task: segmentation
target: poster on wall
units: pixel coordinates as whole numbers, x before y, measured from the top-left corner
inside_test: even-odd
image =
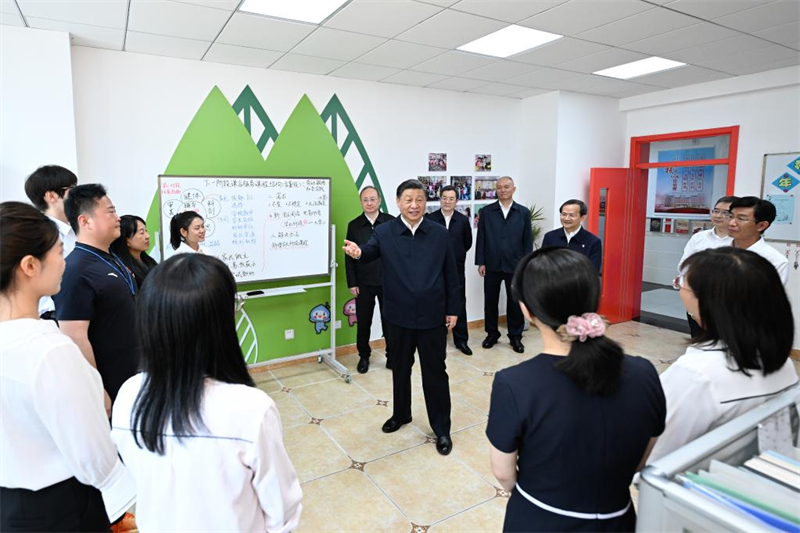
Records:
[[[800,191],[800,153],[796,152],[785,153],[765,154],[762,175],[761,198],[770,201],[776,208],[776,219],[767,231],[764,236],[767,241],[791,243],[800,243],[800,229],[793,223],[800,218],[800,202],[796,201],[797,192]]]
[[[492,154],[476,154],[475,159],[475,172],[488,172],[492,170]]]
[[[707,216],[713,204],[714,166],[684,167],[658,167],[656,181],[655,208],[655,214],[686,215]],[[663,150],[658,152],[658,162],[662,163],[667,162],[697,160],[708,160],[714,158],[714,146],[671,150]]]
[[[460,201],[467,201],[472,200],[472,193],[473,189],[472,184],[472,176],[451,176],[451,186],[455,187],[457,192],[457,199]]]
[[[438,202],[441,197],[441,190],[445,185],[446,176],[418,176],[418,180],[423,184],[428,202],[434,201]]]
[[[473,228],[477,228],[479,223],[480,211],[485,207],[491,203],[481,203],[479,204],[475,204],[474,208],[475,210],[475,214],[473,222]]]
[[[489,177],[475,177],[475,188],[474,192],[475,200],[494,200],[497,198],[496,193],[496,184],[498,180],[498,176],[493,176]]]
[[[440,209],[440,205],[438,203],[434,204],[426,204],[426,209],[425,214],[430,214]]]
[[[776,217],[773,223],[774,225],[785,224],[792,224],[795,210],[795,199],[793,195],[767,195],[766,199],[772,203],[776,209]]]
[[[447,171],[447,153],[428,153],[428,172],[443,171]]]
[[[463,204],[465,205],[457,205],[455,209],[459,212],[466,216],[469,221],[471,222],[472,209],[471,205],[467,204]]]
[[[650,221],[649,231],[655,233],[660,233],[662,229],[662,219],[658,218],[651,218]]]

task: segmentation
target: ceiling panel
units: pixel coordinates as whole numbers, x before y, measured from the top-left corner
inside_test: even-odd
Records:
[[[333,76],[372,81],[378,81],[400,71],[399,69],[387,67],[363,64],[361,63],[351,62],[330,73]]]
[[[778,0],[778,1],[722,17],[714,19],[715,23],[749,33],[800,20],[800,3],[796,0]]]
[[[83,46],[97,48],[117,50],[122,50],[125,33],[122,29],[111,28],[87,25],[69,22],[57,21],[28,17],[27,20],[29,27],[56,31],[69,32],[71,43],[76,46]]]
[[[128,31],[126,35],[125,44],[125,50],[131,52],[172,57],[197,60],[201,59],[210,46],[211,42],[207,42],[166,36]]]
[[[237,8],[241,0],[173,0],[181,3],[192,4],[226,10],[230,12]]]
[[[300,43],[292,49],[292,53],[349,61],[358,57],[384,43],[386,39],[378,37],[320,27]]]
[[[794,22],[763,30],[753,33],[755,35],[764,39],[800,50],[800,24]]]
[[[552,66],[602,51],[610,49],[605,45],[566,37],[529,51],[516,55],[511,58],[514,61],[544,66]]]
[[[465,73],[464,77],[482,80],[500,82],[505,81],[510,78],[534,71],[540,67],[505,60],[501,60]]]
[[[638,77],[632,80],[639,83],[671,88],[705,82],[728,78],[730,75],[723,72],[707,69],[691,65],[672,69],[653,74]]]
[[[396,36],[441,11],[441,7],[421,3],[410,0],[354,0],[331,18],[325,25],[327,27],[389,38]]]
[[[230,13],[223,10],[188,4],[167,1],[131,0],[128,29],[132,31],[190,39],[209,41],[213,41],[230,17]]]
[[[359,58],[359,62],[364,63],[403,69],[408,68],[415,65],[446,52],[445,49],[430,47],[417,44],[391,40],[364,55]]]
[[[552,91],[543,89],[528,88],[516,93],[511,93],[505,96],[522,99],[540,95]]]
[[[398,73],[381,80],[383,82],[405,85],[420,86],[426,86],[443,80],[447,78],[447,76],[436,74],[411,71],[402,71]]]
[[[314,74],[327,74],[344,65],[344,61],[300,55],[301,54],[286,54],[269,68],[273,69]]]
[[[24,16],[70,22],[121,29],[125,29],[126,20],[128,11],[128,0],[111,0],[100,2],[92,0],[18,0],[18,4]]]
[[[442,74],[450,76],[455,76],[489,64],[497,60],[487,57],[456,51],[450,51],[441,55],[414,66],[412,70],[431,73]]]
[[[662,90],[664,90],[658,87],[652,87],[643,85],[638,87],[628,89],[609,95],[615,98],[625,98],[653,92]]]
[[[789,58],[772,62],[761,62],[744,66],[732,68],[729,70],[731,74],[740,75],[745,75],[777,69],[800,65],[800,57],[796,56],[796,57]]]
[[[529,0],[525,1],[515,0],[462,0],[452,6],[452,9],[511,23],[515,23],[557,6],[566,2],[568,0]]]
[[[223,30],[217,41],[221,43],[277,51],[288,51],[315,29],[315,25],[296,23],[241,13],[235,13]]]
[[[493,83],[473,89],[467,92],[473,93],[497,96],[505,96],[514,93],[518,93],[522,89],[521,87],[509,84],[497,83]]]
[[[530,73],[508,79],[507,81],[513,84],[536,88],[551,89],[557,89],[562,82],[566,80],[586,76],[579,73],[551,68],[543,68]]]
[[[456,48],[507,26],[505,23],[491,20],[473,15],[450,10],[445,10],[403,33],[398,36],[399,40],[446,48]]]
[[[0,13],[19,14],[15,2],[12,0],[0,0]]]
[[[8,12],[0,12],[0,25],[16,26],[25,27],[22,19],[18,13]]]
[[[429,85],[429,87],[434,88],[454,91],[465,92],[488,84],[488,82],[481,80],[469,79],[458,77],[452,77]]]
[[[780,45],[772,45],[767,47],[745,52],[741,52],[710,61],[708,66],[717,70],[734,73],[737,69],[760,65],[767,63],[788,60],[799,57],[800,52]]]
[[[665,3],[665,7],[683,12],[705,20],[710,20],[733,13],[760,6],[776,0],[672,0]]]
[[[637,0],[573,0],[520,22],[519,24],[536,29],[569,36],[573,36],[596,27],[651,9],[656,9],[653,5]]]
[[[572,70],[580,72],[589,73],[635,61],[649,57],[645,55],[637,52],[614,48],[613,48],[560,64],[559,67],[568,70]]]
[[[260,49],[243,47],[218,43],[214,43],[203,59],[203,61],[264,68],[268,67],[283,55],[283,52],[278,52]]]
[[[648,38],[626,44],[622,47],[627,49],[653,55],[658,55],[740,35],[736,31],[710,23],[703,22],[694,25],[672,31],[658,34]]]
[[[456,3],[459,0],[415,0],[423,3],[435,5],[442,7],[449,7]]]
[[[735,53],[739,53],[763,48],[773,45],[761,39],[748,35],[739,34],[737,36],[701,45],[663,54],[666,58],[702,66],[712,66],[713,60],[725,57]]]
[[[699,22],[696,18],[680,13],[661,8],[655,8],[593,29],[579,34],[578,37],[587,40],[614,46],[622,45],[673,30],[693,25]]]

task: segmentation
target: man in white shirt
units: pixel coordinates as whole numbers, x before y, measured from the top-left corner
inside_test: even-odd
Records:
[[[703,250],[733,245],[733,238],[729,235],[728,226],[729,222],[733,216],[730,210],[731,203],[739,198],[735,196],[726,196],[719,198],[711,211],[711,221],[714,227],[708,230],[704,230],[694,234],[685,246],[683,254],[678,264],[678,275],[673,282],[673,287],[677,288],[678,279],[683,272],[682,265],[690,256]],[[687,314],[688,321],[690,329],[690,333],[693,338],[702,333],[702,329],[692,317]]]
[[[77,185],[77,178],[75,174],[66,168],[55,165],[47,165],[39,168],[28,177],[24,186],[26,194],[34,206],[48,216],[57,225],[63,245],[63,254],[65,259],[74,248],[76,243],[76,236],[68,221],[64,211],[64,200],[68,197],[69,191]],[[38,310],[41,318],[54,319],[55,306],[51,297],[47,296],[40,300]]]
[[[738,199],[731,203],[730,209],[733,215],[729,223],[729,232],[733,240],[733,247],[746,249],[760,255],[769,261],[776,269],[784,285],[788,284],[788,259],[768,244],[763,238],[763,234],[776,218],[776,208],[771,202],[752,196],[746,196]]]

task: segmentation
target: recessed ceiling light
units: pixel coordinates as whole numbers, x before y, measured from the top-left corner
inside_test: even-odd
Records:
[[[349,0],[245,0],[240,7],[239,11],[298,21],[307,22],[317,24],[324,20]]]
[[[657,57],[652,57],[594,72],[593,74],[621,79],[628,79],[654,73],[679,67],[685,66],[687,64],[680,62]]]
[[[516,25],[511,25],[507,27],[485,36],[459,47],[458,50],[496,57],[504,58],[545,44],[563,37],[562,35],[555,34]]]

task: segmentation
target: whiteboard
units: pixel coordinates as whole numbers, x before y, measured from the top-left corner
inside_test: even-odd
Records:
[[[776,207],[777,214],[776,219],[769,228],[765,231],[764,236],[767,241],[788,242],[800,242],[800,151],[791,153],[765,154],[763,168],[761,194],[761,198],[771,201]]]
[[[169,244],[170,221],[175,214],[189,210],[198,212],[205,219],[206,235],[203,250],[225,262],[239,283],[328,275],[330,264],[330,178],[202,176],[163,176],[159,177],[159,200],[162,237],[160,245],[162,257],[167,258],[176,253]]]

